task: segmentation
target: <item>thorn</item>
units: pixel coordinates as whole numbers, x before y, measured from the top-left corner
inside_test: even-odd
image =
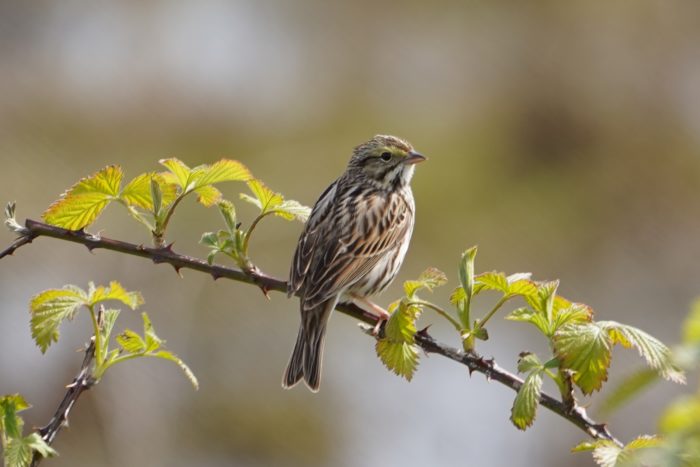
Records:
[[[219,273],[215,271],[212,271],[211,274],[212,277],[214,281],[215,281],[222,277],[223,276]]]
[[[76,383],[78,382],[74,381],[73,382],[65,386],[67,388],[65,389],[70,389],[76,387]]]
[[[160,249],[168,252],[172,254],[173,250],[174,241],[160,248]]]
[[[181,268],[183,267],[173,264],[171,264],[177,274],[180,278],[184,278],[183,277],[181,273]]]
[[[264,284],[259,284],[259,288],[260,288],[263,294],[266,298],[266,299],[271,300],[271,298],[269,294],[270,289]]]
[[[423,337],[431,338],[431,337],[428,333],[428,331],[431,326],[431,324],[428,324],[427,326],[417,332],[417,334]]]

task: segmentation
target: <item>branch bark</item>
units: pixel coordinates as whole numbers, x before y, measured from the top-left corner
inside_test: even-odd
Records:
[[[247,273],[240,270],[217,265],[211,265],[200,259],[178,254],[172,250],[172,245],[158,248],[149,247],[93,235],[82,231],[72,231],[27,219],[23,231],[19,232],[20,238],[4,251],[13,252],[20,247],[38,237],[50,237],[84,245],[91,251],[99,248],[150,259],[155,263],[169,263],[177,272],[184,267],[211,275],[214,279],[225,278],[258,286],[267,295],[268,291],[286,292],[286,282],[257,270]],[[522,379],[502,368],[493,361],[474,353],[467,353],[436,341],[424,331],[416,335],[416,343],[426,352],[440,355],[467,367],[470,373],[476,372],[484,374],[487,379],[496,381],[518,392],[523,383]],[[561,401],[543,392],[540,397],[540,405],[567,420],[595,439],[608,440],[622,446],[621,442],[612,435],[605,424],[597,423],[588,416],[584,408]],[[376,325],[376,317],[354,305],[341,304],[336,308],[340,312],[371,325]],[[22,238],[28,239],[22,242]]]
[[[68,424],[68,416],[72,408],[82,393],[92,387],[96,382],[92,375],[92,365],[95,354],[94,340],[91,340],[85,351],[84,359],[79,372],[71,384],[67,386],[67,391],[52,418],[46,426],[38,429],[39,434],[47,444],[51,445],[62,428]],[[35,451],[32,461],[31,466],[35,467],[45,458]]]

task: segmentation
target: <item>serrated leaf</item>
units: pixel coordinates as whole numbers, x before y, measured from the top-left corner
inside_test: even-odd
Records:
[[[261,181],[256,179],[253,179],[247,182],[249,188],[255,197],[244,194],[240,195],[242,199],[255,205],[260,209],[263,214],[271,211],[282,203],[284,199],[281,194],[274,192]]]
[[[161,208],[172,203],[177,196],[177,183],[168,183],[163,175],[152,172],[139,175],[129,182],[121,191],[119,198],[129,205],[141,208],[154,213],[160,212]]]
[[[44,458],[56,456],[59,454],[46,443],[38,433],[32,433],[24,438],[27,445],[34,451],[39,453]]]
[[[673,365],[671,353],[670,349],[660,341],[647,333],[637,328],[612,321],[601,321],[596,324],[607,332],[610,338],[613,343],[619,343],[628,348],[634,347],[645,360],[648,365],[653,369],[657,370],[660,376],[667,380],[682,384],[685,383],[685,376],[683,371]]]
[[[536,311],[547,314],[547,307],[553,305],[552,301],[556,294],[559,283],[558,281],[550,281],[548,282],[544,282],[537,284],[537,294],[528,295],[524,296],[528,304]]]
[[[306,222],[311,212],[311,208],[301,204],[294,200],[284,200],[280,205],[275,208],[274,214],[284,218],[287,220],[297,220],[301,222]]]
[[[512,296],[531,296],[536,295],[538,291],[536,283],[529,279],[530,273],[518,273],[507,277],[507,281],[508,285],[507,290],[507,295]]]
[[[587,305],[580,303],[566,303],[561,302],[555,298],[553,317],[553,321],[551,327],[551,333],[555,332],[561,327],[570,323],[583,323],[591,321],[593,316],[593,310]]]
[[[198,178],[196,186],[199,187],[227,181],[248,181],[252,179],[252,175],[248,169],[241,163],[237,161],[228,159],[221,159],[206,168],[200,178]]]
[[[23,438],[14,438],[9,440],[4,453],[5,463],[6,467],[28,467],[32,460],[33,454],[36,450],[42,457],[47,457],[56,456],[57,452],[44,441],[38,433],[33,433]]]
[[[463,300],[466,300],[467,296],[466,292],[463,287],[460,286],[453,291],[449,298],[450,303],[454,306],[458,306]]]
[[[87,305],[92,306],[100,302],[111,300],[119,301],[123,303],[133,310],[137,308],[145,302],[140,292],[128,292],[118,281],[111,281],[109,287],[101,286],[94,288],[89,295]]]
[[[594,391],[600,389],[603,383],[607,380],[608,368],[610,364],[612,343],[608,337],[608,333],[595,324],[590,323],[582,324],[572,323],[562,327],[553,335],[553,344],[556,357],[560,360],[562,367],[574,371],[573,380],[581,389],[584,394],[590,394]]]
[[[508,320],[531,323],[537,327],[543,334],[548,335],[550,334],[549,324],[543,314],[535,311],[527,307],[521,307],[514,310],[504,318]]]
[[[119,189],[123,175],[120,166],[109,166],[92,175],[82,179],[61,195],[60,199],[53,203],[43,214],[43,219],[49,224],[72,230],[79,230],[93,223],[109,203],[119,195]]]
[[[651,385],[659,380],[659,376],[657,371],[652,369],[641,369],[625,377],[622,382],[617,385],[614,390],[606,394],[605,398],[601,404],[600,408],[601,414],[609,414],[623,405]]]
[[[420,290],[423,289],[430,291],[437,287],[444,285],[447,281],[446,275],[440,270],[431,267],[422,272],[417,280],[411,280],[404,282],[404,290],[407,296],[411,298]]]
[[[23,423],[21,417],[17,416],[17,413],[30,407],[30,406],[20,394],[4,395],[0,399],[0,434],[3,434],[10,438],[21,438]]]
[[[151,185],[155,173],[152,172],[139,175],[130,181],[121,191],[118,197],[130,205],[140,207],[144,209],[151,210],[153,207],[153,199]]]
[[[520,354],[517,366],[520,373],[527,373],[537,369],[542,369],[543,367],[542,363],[536,355],[530,352],[524,352]]]
[[[518,429],[524,430],[530,426],[534,421],[539,402],[542,383],[541,373],[538,369],[529,373],[517,394],[512,407],[511,414],[511,420]]]
[[[662,443],[661,439],[655,436],[643,435],[636,438],[622,448],[612,441],[608,440],[597,440],[593,442],[587,442],[581,443],[572,450],[572,452],[593,451],[593,459],[600,467],[620,467],[624,465],[636,465],[638,463],[630,464],[634,457],[637,451],[657,447]]]
[[[595,462],[601,467],[615,467],[619,456],[623,449],[611,441],[604,440],[597,442],[592,455]]]
[[[198,195],[197,200],[198,202],[206,207],[210,207],[216,204],[222,200],[223,196],[220,190],[210,185],[204,185],[194,189],[195,193]]]
[[[116,337],[117,342],[123,350],[130,354],[138,354],[146,352],[146,344],[141,336],[131,330],[127,329]]]
[[[156,350],[160,348],[164,341],[156,335],[149,317],[148,317],[147,313],[143,312],[142,317],[144,328],[144,334],[145,340],[146,352],[151,352]]]
[[[386,339],[403,342],[414,343],[417,330],[415,324],[421,309],[416,306],[407,306],[401,301],[398,308],[392,313],[387,322],[384,329]]]
[[[79,308],[87,303],[88,298],[84,291],[74,286],[67,286],[62,289],[52,289],[46,290],[35,296],[30,302],[31,324],[32,336],[44,354],[48,347],[59,339],[59,326],[64,319],[72,319]]]
[[[168,351],[164,350],[159,351],[149,356],[151,356],[168,360],[175,362],[179,366],[195,389],[198,390],[199,386],[198,380],[189,367],[178,357],[174,354]]]
[[[159,163],[169,169],[171,175],[162,174],[165,178],[166,182],[176,184],[184,191],[188,186],[191,173],[191,169],[185,164],[177,158],[169,158],[167,159],[161,159]]]
[[[386,367],[398,375],[410,381],[418,365],[418,349],[417,345],[406,342],[398,342],[387,340],[379,340],[376,344],[376,350],[377,354]]]
[[[480,283],[485,290],[492,290],[499,291],[507,295],[508,289],[508,283],[505,274],[501,272],[492,271],[477,275],[475,278],[476,283]]]

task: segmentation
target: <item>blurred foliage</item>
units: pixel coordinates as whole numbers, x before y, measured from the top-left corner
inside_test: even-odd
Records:
[[[175,156],[195,165],[225,157],[241,160],[276,189],[308,204],[341,172],[353,144],[381,131],[404,136],[431,158],[414,179],[418,218],[413,242],[399,280],[417,276],[427,263],[451,272],[459,247],[479,243],[482,265],[562,278],[563,295],[584,297],[607,317],[648,329],[664,341],[672,338],[685,306],[698,292],[697,254],[700,164],[697,44],[700,40],[700,3],[680,0],[600,4],[596,2],[403,2],[302,2],[69,3],[41,0],[0,4],[0,161],[0,200],[18,200],[23,216],[36,217],[80,173],[90,173],[115,161],[137,173],[153,170],[153,160]],[[168,270],[108,254],[91,255],[40,242],[0,271],[0,288],[8,301],[0,319],[8,340],[26,350],[34,345],[26,330],[25,302],[37,290],[22,285],[39,282],[45,287],[119,273],[122,280],[159,299],[159,325],[208,383],[200,397],[220,401],[208,414],[213,416],[250,394],[239,387],[242,372],[257,388],[278,391],[275,369],[280,366],[296,324],[295,304],[281,299],[262,305],[260,293],[189,274],[181,282]],[[509,428],[507,420],[488,416],[497,408],[492,385],[427,370],[448,395],[469,391],[479,402],[460,412],[430,395],[419,377],[407,388],[369,364],[369,348],[343,353],[344,345],[356,345],[354,327],[338,319],[333,325],[338,350],[328,352],[328,381],[339,382],[319,399],[290,398],[286,402],[326,435],[325,442],[347,447],[338,463],[355,464],[360,451],[367,465],[381,465],[389,448],[397,463],[419,465],[441,460],[446,466],[464,463],[464,443],[480,438],[473,462],[483,466],[574,464]],[[127,366],[114,391],[85,416],[78,412],[54,465],[176,465],[184,450],[168,441],[193,402],[188,387],[164,368],[164,383],[136,387]],[[16,393],[15,384],[31,388],[36,408],[26,414],[38,424],[49,418],[56,392],[34,379],[35,368],[58,384],[73,375],[74,348],[58,346],[47,368],[27,350],[22,361],[0,354],[0,372],[16,374],[14,381],[0,380],[0,393]],[[286,275],[299,225],[279,223],[279,229],[261,230],[253,252],[268,272]],[[650,432],[668,391],[659,386],[609,421],[625,433]],[[199,223],[217,226],[216,211],[198,211],[185,202],[174,230],[178,248],[198,255]],[[118,216],[104,216],[95,227],[114,237],[147,243],[149,236]],[[484,342],[485,351],[509,359],[526,339],[510,325],[493,323],[511,336],[506,343]],[[185,446],[203,466],[228,464],[211,453],[205,437]],[[108,411],[121,398],[130,397],[136,415],[149,414],[159,430],[146,421],[135,427],[127,415]],[[387,416],[401,391],[421,393],[414,411]],[[220,446],[246,436],[245,430],[219,425]],[[548,443],[573,444],[578,433],[549,429]],[[369,389],[346,376],[347,366],[373,381]],[[380,443],[363,434],[367,425],[384,434]],[[401,293],[399,282],[381,298],[387,302]],[[543,416],[535,426],[544,430],[559,423]],[[278,444],[258,437],[269,456]],[[263,454],[238,463],[265,465]],[[96,448],[87,455],[83,439],[94,439]],[[203,336],[190,334],[195,314]],[[437,433],[456,438],[453,445],[437,439]],[[627,365],[626,355],[615,355],[613,364]],[[465,414],[479,416],[479,423],[464,423]],[[281,409],[275,427],[288,423]],[[13,237],[0,231],[4,244]]]

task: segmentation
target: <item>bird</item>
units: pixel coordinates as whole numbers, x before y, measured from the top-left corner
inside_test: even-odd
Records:
[[[319,391],[326,327],[332,312],[339,303],[353,303],[365,310],[377,315],[379,322],[388,318],[388,312],[367,299],[387,288],[396,276],[407,252],[415,221],[415,204],[410,184],[416,164],[426,160],[425,156],[415,150],[411,144],[397,136],[377,135],[370,140],[355,147],[344,173],[323,192],[314,206],[296,246],[287,287],[287,296],[299,295],[301,321],[295,345],[281,385],[287,390],[303,380],[312,393]]]

